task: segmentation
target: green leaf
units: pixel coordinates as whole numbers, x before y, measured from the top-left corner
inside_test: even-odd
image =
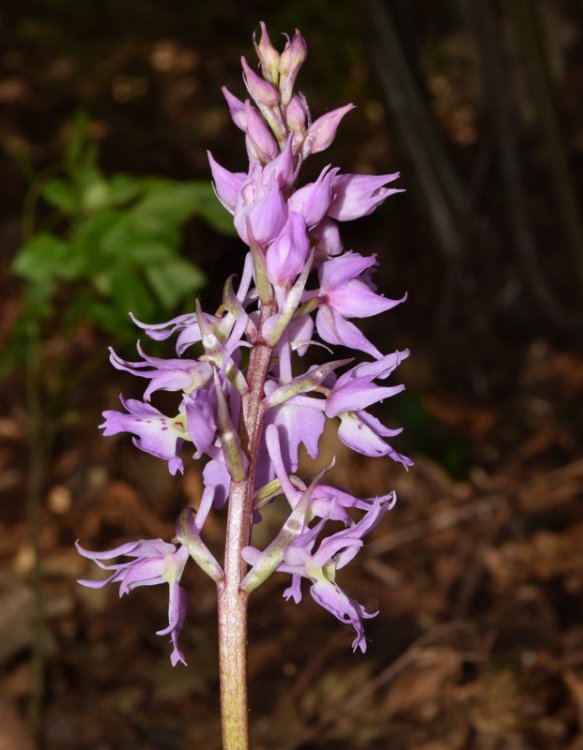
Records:
[[[139,203],[130,213],[131,219],[135,226],[139,228],[142,233],[160,237],[179,228],[193,215],[192,194],[187,185],[159,180],[154,180],[149,182],[147,193]]]
[[[143,179],[133,177],[122,173],[111,176],[108,182],[108,199],[110,207],[114,207],[121,206],[137,199],[144,191]]]
[[[120,316],[127,317],[130,311],[140,317],[153,317],[156,312],[156,306],[151,293],[144,279],[137,274],[130,266],[119,266],[110,274],[110,294],[111,304],[118,312]]]
[[[221,205],[214,194],[210,181],[196,181],[184,183],[156,180],[148,181],[149,189],[143,200],[131,212],[132,219],[142,232],[160,237],[165,236],[179,228],[191,218],[197,215],[215,229],[224,233],[234,234],[231,217]]]
[[[166,243],[145,234],[135,226],[134,222],[130,221],[126,215],[120,211],[117,215],[117,220],[111,223],[103,232],[98,243],[102,251],[115,258],[130,261],[141,266],[154,263],[158,264],[174,258],[175,253],[173,248]]]
[[[234,227],[232,215],[225,209],[216,196],[211,184],[206,181],[197,181],[190,184],[195,200],[194,205],[195,206],[194,213],[201,219],[217,232],[229,236],[236,236],[236,231]]]
[[[177,257],[175,260],[156,266],[150,266],[145,269],[145,275],[162,305],[167,309],[172,309],[188,294],[197,292],[204,283],[204,276],[200,270],[190,263]]]
[[[42,197],[51,205],[66,214],[71,215],[76,213],[79,207],[79,198],[77,193],[69,183],[63,179],[59,178],[55,178],[47,181],[41,191]]]
[[[36,235],[17,252],[12,268],[15,274],[33,281],[43,281],[55,278],[72,279],[76,278],[83,272],[83,260],[76,251],[72,244],[50,234],[42,233]]]
[[[92,320],[103,330],[115,336],[116,340],[128,339],[135,336],[135,328],[131,322],[127,311],[121,311],[115,306],[108,302],[91,298],[92,299],[80,299],[75,301],[75,305],[82,314],[88,317]]]
[[[114,231],[119,223],[123,222],[123,214],[115,211],[105,211],[87,218],[79,223],[71,240],[71,244],[78,262],[82,268],[85,275],[91,278],[111,266],[111,255],[104,243],[109,233]]]

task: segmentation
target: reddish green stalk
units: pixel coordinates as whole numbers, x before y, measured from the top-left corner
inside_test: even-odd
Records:
[[[224,564],[225,578],[218,585],[219,653],[223,746],[224,750],[247,750],[248,746],[247,654],[247,603],[248,595],[240,589],[240,582],[244,575],[246,566],[240,554],[241,550],[248,542],[250,530],[249,515],[246,511],[247,482],[234,484],[230,493]]]
[[[248,750],[247,631],[247,612],[248,594],[240,589],[240,585],[247,571],[247,566],[241,555],[241,551],[250,541],[256,463],[263,426],[264,410],[262,406],[265,385],[272,349],[263,343],[257,343],[251,353],[247,375],[250,390],[243,399],[243,441],[249,461],[248,475],[244,482],[232,482],[229,499],[224,562],[225,577],[218,585],[219,657],[223,750]],[[269,303],[262,310],[262,322],[272,313]]]

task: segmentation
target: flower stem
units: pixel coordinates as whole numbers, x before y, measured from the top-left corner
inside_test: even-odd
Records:
[[[247,631],[247,616],[248,594],[240,589],[240,585],[248,568],[241,555],[242,549],[249,544],[251,533],[256,464],[262,434],[264,411],[262,404],[266,379],[271,357],[272,349],[264,343],[258,343],[253,347],[247,372],[249,391],[243,399],[243,413],[241,441],[246,450],[249,461],[248,477],[242,482],[232,482],[229,498],[224,563],[225,578],[218,584],[219,657],[223,750],[248,750]],[[271,314],[270,305],[265,305],[262,311],[261,322]]]
[[[244,573],[245,564],[241,557],[240,551],[248,542],[249,524],[245,517],[245,508],[246,482],[236,484],[230,492],[225,561],[225,579],[218,584],[219,642],[219,653],[223,750],[248,750],[247,664],[246,651],[247,641],[247,594],[241,590],[239,585]]]

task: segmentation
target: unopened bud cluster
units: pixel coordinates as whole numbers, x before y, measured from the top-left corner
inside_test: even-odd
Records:
[[[113,366],[147,380],[143,400],[122,399],[123,411],[104,411],[104,434],[130,433],[137,448],[167,461],[170,473],[183,472],[183,456],[189,446],[192,457],[206,460],[203,472],[204,490],[195,512],[189,508],[180,515],[172,543],[159,539],[134,541],[106,552],[79,551],[110,573],[103,581],[82,581],[93,588],[118,581],[122,595],[143,584],[166,583],[169,587],[169,624],[158,634],[172,637],[172,663],[186,662],[177,642],[187,613],[188,597],[180,582],[186,563],[192,559],[219,585],[224,577],[223,568],[200,538],[210,510],[220,510],[235,497],[234,488],[250,486],[252,524],[261,523],[261,510],[270,502],[284,502],[290,517],[263,551],[250,544],[239,551],[250,568],[239,585],[249,593],[275,571],[292,576],[284,596],[300,602],[303,581],[307,581],[312,599],[355,630],[354,649],[366,650],[362,619],[374,616],[341,589],[335,576],[361,549],[364,536],[374,528],[394,503],[394,493],[363,499],[323,483],[323,473],[304,481],[298,474],[300,444],[315,460],[327,419],[336,421],[340,441],[365,456],[392,458],[407,467],[411,461],[395,451],[387,441],[401,431],[386,427],[366,409],[402,390],[402,386],[385,384],[408,350],[383,355],[352,321],[377,315],[400,303],[378,294],[371,281],[376,258],[343,249],[338,223],[364,217],[397,190],[385,187],[399,176],[342,174],[338,168],[327,165],[314,182],[297,187],[303,160],[331,145],[342,118],[354,107],[350,103],[313,121],[304,96],[294,88],[307,53],[306,42],[297,30],[280,54],[271,43],[264,24],[255,47],[260,65],[257,71],[243,58],[243,77],[250,99],[243,101],[223,89],[233,121],[244,133],[249,162],[248,172],[230,172],[208,155],[216,194],[233,219],[237,231],[248,250],[237,286],[227,278],[222,304],[214,314],[204,313],[197,301],[195,311],[161,324],[134,323],[157,342],[175,336],[176,357],[166,359],[148,355],[138,343],[139,361],[126,361],[111,351]],[[176,393],[177,411],[168,416],[150,403],[158,390]],[[355,356],[305,365],[307,351],[320,358],[336,344],[354,352]]]

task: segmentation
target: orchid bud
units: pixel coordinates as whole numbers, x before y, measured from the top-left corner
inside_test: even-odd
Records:
[[[265,178],[269,179],[274,175],[281,190],[289,189],[296,179],[298,170],[294,166],[292,143],[293,137],[289,136],[281,153],[273,160],[266,165],[263,172]]]
[[[248,99],[245,103],[245,109],[247,132],[246,130],[247,137],[246,141],[252,150],[250,157],[255,156],[256,160],[264,164],[269,162],[275,158],[279,153],[277,143],[262,117],[252,106]]]
[[[332,185],[333,179],[338,172],[337,168],[332,169],[328,166],[321,173],[316,182],[306,185],[295,192],[291,197],[289,203],[291,209],[301,214],[307,226],[312,227],[318,224],[325,217],[329,210],[332,199]]]
[[[274,108],[279,104],[280,96],[278,89],[271,83],[258,76],[249,66],[244,56],[241,56],[241,62],[244,73],[244,83],[250,95],[258,105],[262,105],[269,108]]]
[[[208,150],[207,154],[214,182],[215,193],[225,208],[232,214],[234,211],[238,195],[246,175],[243,173],[234,173],[230,172],[216,162]]]
[[[232,120],[237,127],[244,132],[246,131],[247,127],[245,109],[245,104],[231,93],[225,86],[221,90],[226,100]]]
[[[301,150],[306,134],[306,126],[310,121],[310,113],[305,99],[301,93],[293,96],[288,105],[285,111],[285,117],[288,129],[293,133],[293,152],[296,156]]]
[[[279,83],[282,105],[287,105],[291,99],[296,78],[307,56],[307,46],[305,40],[297,29],[291,41],[288,41],[280,58],[279,65],[279,72],[280,74]]]
[[[269,247],[267,251],[267,269],[269,278],[271,282],[280,286],[290,287],[302,270],[309,252],[309,245],[306,233],[306,225],[300,214],[290,211],[287,222],[281,232]]]
[[[292,132],[304,134],[307,120],[309,115],[306,104],[302,100],[301,96],[296,94],[292,96],[292,97],[285,110],[285,118],[287,126]]]
[[[345,115],[354,108],[354,104],[348,104],[343,107],[333,110],[317,119],[309,128],[307,132],[302,151],[303,158],[307,158],[308,155],[320,152],[326,149],[334,140],[338,126]]]
[[[267,184],[262,184],[261,177],[261,168],[257,166],[257,174],[246,182],[242,188],[235,211],[234,220],[235,227],[243,241],[249,244],[250,240],[247,229],[250,225],[253,240],[261,246],[265,247],[278,236],[287,219],[287,207],[275,176],[271,176]]]
[[[254,39],[254,47],[260,62],[264,79],[270,81],[277,86],[279,75],[279,68],[280,54],[273,46],[268,35],[265,23],[260,21],[261,36],[258,44]]]

